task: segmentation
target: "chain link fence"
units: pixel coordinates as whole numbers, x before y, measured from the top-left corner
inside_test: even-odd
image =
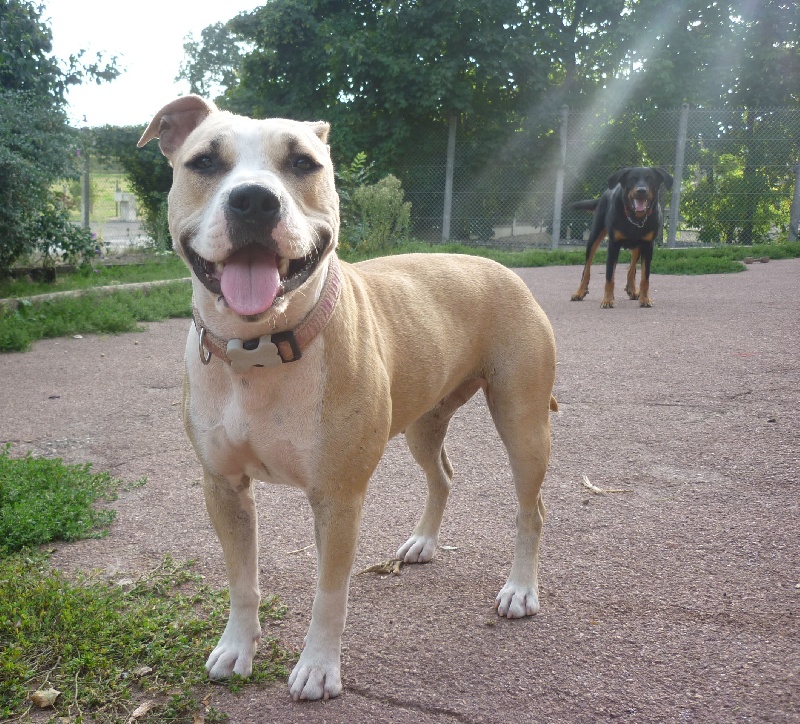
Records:
[[[662,166],[676,178],[672,191],[661,189],[665,215],[664,244],[677,246],[797,240],[800,217],[800,109],[684,109],[677,110],[608,112],[573,112],[566,108],[543,123],[531,141],[512,138],[507,147],[480,153],[467,143],[460,143],[457,127],[449,151],[446,131],[425,164],[413,163],[401,173],[406,199],[412,202],[412,235],[431,241],[452,240],[509,249],[582,245],[592,217],[569,207],[574,200],[599,197],[613,173],[624,166]],[[136,202],[122,173],[94,159],[84,158],[84,178],[79,189],[71,189],[74,220],[92,228],[101,250],[116,250],[149,243],[137,213]]]
[[[518,147],[509,154],[503,148],[492,153],[489,161],[477,163],[456,144],[451,163],[452,193],[447,203],[448,158],[445,151],[435,162],[410,168],[405,181],[406,196],[412,203],[413,234],[432,241],[452,240],[513,249],[535,246],[552,247],[583,243],[591,218],[589,214],[568,208],[572,201],[600,196],[613,172],[625,166],[661,166],[676,178],[672,191],[661,189],[665,215],[664,244],[681,246],[797,240],[800,215],[800,109],[683,109],[612,114],[605,112],[572,112],[565,108],[551,121],[550,141],[533,150]]]

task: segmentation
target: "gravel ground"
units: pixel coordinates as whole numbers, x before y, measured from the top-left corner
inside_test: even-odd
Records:
[[[216,688],[213,704],[234,722],[590,722],[614,719],[637,721],[800,722],[800,562],[797,533],[800,516],[800,320],[796,289],[800,259],[752,265],[742,274],[692,277],[652,276],[654,309],[621,299],[614,310],[600,310],[602,272],[596,267],[591,293],[582,304],[568,301],[579,280],[579,267],[519,270],[552,321],[560,353],[556,394],[562,411],[553,417],[553,453],[544,493],[548,509],[541,559],[541,613],[532,619],[499,620],[491,606],[511,564],[515,499],[504,452],[482,400],[478,396],[454,417],[447,445],[457,476],[434,563],[404,568],[400,576],[354,576],[343,658],[344,695],[334,701],[299,704],[290,702],[285,684],[246,687],[237,696]],[[30,353],[0,355],[0,441],[11,441],[15,452],[60,456],[68,463],[88,461],[128,481],[147,475],[148,485],[123,494],[114,505],[119,515],[108,538],[59,546],[53,560],[61,568],[132,574],[152,568],[168,553],[179,559],[197,558],[197,571],[224,586],[223,559],[202,503],[198,466],[181,427],[179,411],[186,320],[173,320],[134,334],[38,342]],[[259,483],[262,592],[278,594],[291,610],[286,620],[264,632],[299,650],[309,620],[315,573],[310,511],[300,492]],[[357,570],[390,557],[407,536],[421,510],[424,482],[401,439],[394,439],[374,477],[362,525]],[[625,490],[598,496],[582,486],[583,475],[598,487]]]

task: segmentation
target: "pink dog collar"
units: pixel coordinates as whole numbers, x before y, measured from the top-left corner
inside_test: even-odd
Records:
[[[331,317],[341,292],[342,280],[341,270],[337,257],[332,255],[329,265],[327,277],[318,303],[305,319],[295,329],[262,336],[253,340],[225,339],[216,335],[210,331],[203,321],[196,306],[193,301],[193,320],[199,335],[199,355],[203,364],[209,364],[212,355],[219,357],[239,373],[245,372],[252,367],[270,367],[296,361],[302,357],[302,352],[311,343],[327,324]]]

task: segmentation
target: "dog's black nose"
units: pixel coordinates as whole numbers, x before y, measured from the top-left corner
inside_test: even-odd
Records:
[[[257,184],[242,184],[231,191],[228,198],[228,207],[233,217],[239,221],[261,226],[274,224],[278,219],[280,208],[280,199],[272,190]]]

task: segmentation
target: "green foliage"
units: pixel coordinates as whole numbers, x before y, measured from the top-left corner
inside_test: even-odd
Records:
[[[0,309],[0,351],[26,351],[35,340],[55,337],[91,333],[110,333],[114,334],[140,330],[139,321],[158,321],[171,317],[191,317],[191,287],[183,281],[139,291],[121,291],[99,296],[93,293],[73,298],[66,298],[38,303],[24,302],[15,309]]]
[[[3,41],[0,47],[0,277],[4,276],[10,267],[21,255],[35,251],[43,253],[46,259],[58,251],[72,260],[78,260],[94,246],[88,233],[69,224],[60,200],[52,190],[56,182],[75,175],[75,134],[68,126],[64,110],[66,87],[91,79],[97,81],[110,80],[118,75],[115,59],[106,64],[101,53],[94,62],[84,62],[84,50],[70,56],[64,67],[52,55],[52,33],[41,17],[45,6],[25,0],[0,0],[0,26]]]
[[[115,500],[120,481],[114,480],[106,473],[90,473],[91,465],[64,465],[60,459],[33,458],[30,454],[21,459],[10,458],[10,444],[0,451],[0,558],[27,547],[32,547],[55,540],[73,541],[82,538],[104,536],[115,515],[113,510],[94,509],[95,502]]]
[[[407,165],[429,156],[452,114],[467,114],[476,119],[470,130],[488,143],[487,130],[496,136],[509,133],[516,124],[515,111],[530,107],[546,83],[551,61],[535,52],[534,31],[542,21],[515,0],[494,0],[468,4],[455,0],[445,0],[435,3],[397,3],[345,2],[341,0],[276,0],[228,22],[234,38],[245,46],[236,85],[228,89],[220,101],[232,110],[257,117],[278,116],[331,121],[334,131],[333,150],[337,162],[367,147],[380,163],[380,171],[398,173]]]
[[[55,180],[75,174],[74,155],[75,137],[66,124],[63,112],[48,106],[42,106],[38,97],[31,92],[9,92],[0,90],[0,278],[6,275],[13,264],[21,255],[38,251],[48,257],[60,251],[72,261],[78,261],[93,249],[91,234],[69,223],[68,213],[52,188]]]
[[[388,253],[408,239],[410,223],[411,203],[405,202],[401,182],[391,174],[375,184],[359,186],[352,192],[350,206],[351,225],[343,226],[340,232],[340,240],[343,246],[356,251]]]
[[[217,23],[202,29],[199,42],[191,34],[184,39],[184,60],[181,64],[176,81],[187,80],[190,85],[190,92],[209,98],[226,88],[234,88],[238,82],[238,71],[242,55],[240,48],[229,28],[228,24]]]
[[[207,80],[219,81],[217,58],[221,57],[229,80],[219,103],[233,110],[258,117],[281,116],[331,121],[333,158],[340,165],[365,148],[376,161],[376,172],[396,174],[413,200],[415,232],[431,232],[440,219],[445,146],[450,119],[458,120],[455,195],[451,229],[464,236],[487,237],[493,224],[506,223],[522,204],[539,223],[543,217],[530,199],[531,182],[552,186],[560,105],[581,109],[609,108],[609,117],[586,125],[586,134],[598,139],[596,152],[584,168],[601,159],[617,167],[649,160],[669,165],[674,153],[674,134],[654,135],[649,110],[678,109],[684,100],[698,107],[797,107],[800,78],[800,3],[741,0],[723,4],[692,0],[672,4],[601,0],[593,2],[501,0],[373,3],[362,0],[273,0],[208,34],[209,59],[204,59],[204,41],[187,48],[195,71],[207,66]],[[752,145],[739,148],[745,180],[754,184],[743,199],[733,183],[716,186],[730,207],[742,202],[736,241],[751,243],[764,238],[765,228],[786,226],[769,195],[785,194],[791,182],[774,178],[797,159],[797,148],[782,142],[783,158],[777,164],[766,158],[762,167]],[[743,139],[758,126],[742,111],[737,120],[695,133],[695,145],[706,148],[730,137]],[[610,141],[615,120],[631,127],[626,139]],[[703,228],[708,238],[727,235],[710,220]],[[228,60],[219,48],[236,44],[240,60]],[[482,192],[506,181],[499,201]]]
[[[184,565],[167,556],[157,568],[130,585],[78,575],[74,580],[48,567],[44,555],[17,555],[0,560],[0,718],[25,716],[27,696],[36,689],[52,687],[60,691],[53,713],[57,716],[76,716],[97,721],[129,721],[131,711],[144,699],[155,702],[155,708],[137,721],[150,722],[188,721],[204,710],[199,700],[209,691],[203,663],[222,629],[228,603],[227,594],[208,587]],[[290,655],[272,639],[264,639],[258,652],[250,682],[266,682],[285,677]],[[273,597],[262,602],[260,614],[262,618],[281,619],[287,610]],[[208,712],[215,721],[225,720],[219,712]]]
[[[362,151],[355,156],[350,164],[335,167],[336,188],[340,201],[339,208],[341,227],[346,228],[353,227],[359,221],[352,200],[354,192],[361,186],[367,184],[374,174],[374,162],[367,163],[367,154]]]

